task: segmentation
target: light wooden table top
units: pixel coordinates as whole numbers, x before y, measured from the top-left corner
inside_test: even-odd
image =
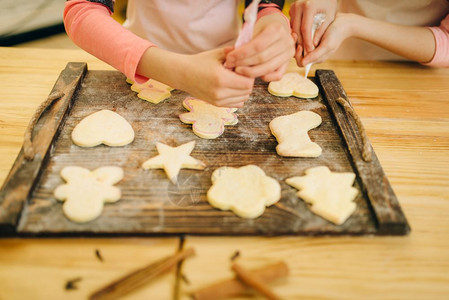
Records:
[[[189,299],[187,292],[232,276],[229,259],[237,249],[241,252],[241,264],[251,267],[256,267],[280,260],[287,262],[291,272],[289,278],[270,285],[276,293],[286,299],[448,299],[449,291],[449,69],[433,69],[410,63],[356,62],[330,62],[313,67],[334,69],[367,130],[368,135],[412,228],[410,235],[403,237],[201,237],[186,237],[185,246],[195,247],[197,255],[183,263],[182,270],[190,284],[182,283],[178,291],[182,299]],[[114,279],[176,251],[180,242],[176,237],[162,238],[130,238],[0,239],[0,299],[84,299],[95,290]],[[47,97],[61,71],[69,61],[86,61],[90,69],[113,69],[80,50],[64,50],[0,48],[0,182],[4,181],[22,145],[25,128],[38,105]],[[125,299],[173,299],[177,285],[175,272],[170,272],[143,288],[130,295]],[[64,290],[67,280],[81,277],[76,290]],[[94,254],[97,249],[102,253],[103,263]]]

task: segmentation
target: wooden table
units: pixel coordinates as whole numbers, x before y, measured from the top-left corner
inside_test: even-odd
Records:
[[[366,128],[368,135],[412,228],[411,234],[404,237],[192,237],[186,237],[185,246],[195,247],[196,256],[183,263],[181,272],[190,282],[178,284],[176,272],[170,272],[143,288],[130,295],[125,299],[173,299],[176,294],[182,299],[189,299],[187,292],[232,276],[230,258],[236,250],[240,251],[240,262],[247,267],[257,267],[283,259],[290,268],[290,277],[270,285],[276,293],[286,299],[448,299],[449,285],[449,69],[432,69],[412,63],[352,62],[335,61],[314,66],[314,68],[327,68],[335,71]],[[161,238],[132,238],[0,239],[0,299],[84,299],[97,288],[135,269],[175,252],[181,243],[179,237]],[[87,62],[90,69],[112,69],[81,50],[57,50],[0,48],[0,183],[4,181],[22,145],[24,131],[35,109],[48,95],[60,72],[70,60]],[[76,289],[65,290],[66,281],[80,277]],[[102,254],[103,262],[95,255],[96,249]]]

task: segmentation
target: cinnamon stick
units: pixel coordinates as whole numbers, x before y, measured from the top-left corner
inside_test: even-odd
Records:
[[[159,275],[174,267],[178,263],[188,257],[192,256],[194,253],[193,247],[176,253],[173,255],[162,259],[150,264],[127,275],[111,283],[92,294],[89,299],[92,300],[106,300],[115,299],[137,289],[138,288],[147,283]]]
[[[273,292],[269,289],[265,283],[261,281],[257,274],[252,273],[243,267],[236,263],[234,263],[231,268],[236,274],[239,279],[246,284],[259,292],[270,300],[280,300],[280,298]]]
[[[234,297],[244,294],[247,290],[248,286],[236,278],[233,278],[216,283],[198,290],[192,293],[192,297],[197,300],[215,300],[227,298]],[[288,266],[283,262],[279,262],[277,263],[260,268],[249,271],[257,276],[260,281],[266,284],[288,275]]]

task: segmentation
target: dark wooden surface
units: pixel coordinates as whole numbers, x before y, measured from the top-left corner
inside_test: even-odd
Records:
[[[316,74],[330,110],[341,131],[341,134],[347,146],[347,149],[351,149],[348,154],[352,159],[354,169],[357,174],[364,192],[365,192],[375,215],[379,234],[387,234],[392,232],[405,233],[410,230],[408,223],[400,208],[399,203],[383,170],[375,153],[373,152],[369,161],[363,160],[363,143],[359,129],[354,119],[350,117],[341,106],[337,104],[336,100],[340,97],[349,100],[341,84],[332,70],[318,70]]]
[[[0,233],[9,234],[14,233],[25,202],[32,191],[42,170],[44,169],[50,148],[59,131],[59,129],[74,98],[74,94],[78,88],[87,70],[87,63],[70,63],[61,74],[54,86],[51,94],[56,93],[62,93],[62,97],[51,104],[41,116],[40,120],[31,130],[32,147],[35,155],[32,160],[25,159],[24,150],[22,148],[0,192]]]
[[[194,135],[190,126],[179,121],[178,115],[186,111],[182,106],[182,101],[188,94],[175,90],[170,98],[157,105],[141,100],[131,91],[122,74],[114,71],[89,71],[83,79],[79,90],[73,97],[73,105],[51,150],[35,188],[24,206],[17,229],[19,235],[156,235],[179,234],[222,235],[275,235],[294,234],[309,235],[332,234],[404,234],[408,232],[408,225],[384,174],[378,178],[380,165],[377,160],[365,167],[374,177],[370,180],[361,179],[356,160],[350,155],[358,150],[347,151],[347,142],[340,132],[340,127],[321,92],[315,101],[295,98],[278,98],[267,93],[267,83],[257,81],[252,95],[245,107],[237,111],[239,123],[233,126],[227,126],[223,135],[214,140],[201,139]],[[270,176],[278,180],[282,187],[282,198],[279,203],[267,209],[261,217],[253,220],[239,218],[231,212],[215,210],[206,201],[206,193],[211,184],[210,179],[212,171],[221,166],[239,167],[248,164],[258,165]],[[53,190],[64,181],[58,176],[63,167],[73,165],[93,169],[107,165],[115,165],[124,168],[125,178],[116,185],[122,189],[122,199],[114,204],[106,204],[102,215],[96,220],[83,224],[75,224],[62,215],[62,203],[53,198]],[[360,192],[356,200],[357,210],[343,225],[337,226],[311,213],[304,202],[296,196],[296,190],[284,183],[285,178],[303,175],[305,169],[321,165],[328,166],[332,171],[343,172],[352,171],[359,175],[356,185]],[[311,139],[323,147],[323,154],[317,158],[286,158],[278,156],[275,151],[276,141],[269,131],[268,123],[275,117],[293,113],[300,110],[311,110],[321,115],[323,122],[318,128],[309,132]],[[71,142],[70,135],[75,125],[84,117],[100,109],[109,109],[117,112],[130,122],[136,133],[135,142],[123,147],[113,148],[101,145],[93,148],[80,148]],[[206,162],[207,168],[203,171],[181,169],[177,185],[173,185],[162,170],[144,170],[140,167],[144,161],[158,154],[154,143],[159,142],[174,146],[193,140],[197,142],[191,156]],[[378,197],[373,200],[390,202],[372,205],[370,193],[376,193],[376,189],[387,189],[389,193],[382,193],[385,197]],[[336,78],[325,80],[327,85],[342,87]],[[396,216],[388,219],[384,223],[384,216]]]

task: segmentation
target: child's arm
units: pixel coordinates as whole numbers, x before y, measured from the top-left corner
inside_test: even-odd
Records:
[[[226,58],[226,67],[231,68],[235,68],[236,73],[253,78],[260,77],[266,81],[280,80],[285,71],[289,60],[294,54],[294,41],[291,35],[290,25],[288,19],[284,16],[279,8],[274,8],[270,7],[260,11],[254,29],[253,39],[248,43],[238,48],[231,51]]]
[[[138,63],[144,52],[154,44],[135,35],[124,28],[111,17],[111,13],[106,6],[98,3],[94,3],[83,0],[73,0],[66,2],[64,13],[64,23],[67,33],[74,43],[86,51],[109,64],[123,73],[129,78],[135,80],[142,82],[148,79],[143,77],[136,73]]]
[[[426,63],[431,61],[435,54],[436,46],[434,35],[428,27],[409,26],[399,25],[371,19],[353,14],[338,14],[335,20],[329,27],[323,36],[318,47],[304,58],[301,63],[305,65],[312,62],[322,62],[338,49],[341,44],[346,38],[355,37],[371,43],[411,60]]]
[[[430,27],[435,38],[435,42],[436,48],[435,53],[431,61],[425,64],[428,65],[438,67],[449,67],[449,13],[442,21],[439,27]]]
[[[182,55],[160,49],[150,42],[139,37],[124,28],[112,18],[109,10],[103,5],[82,0],[67,1],[64,13],[64,23],[68,34],[75,43],[83,49],[116,68],[130,78],[135,80],[142,81],[152,78],[176,88],[189,92],[193,96],[208,101],[219,106],[241,107],[248,98],[252,90],[254,79],[239,75],[223,67],[225,49],[219,49],[194,55]]]

